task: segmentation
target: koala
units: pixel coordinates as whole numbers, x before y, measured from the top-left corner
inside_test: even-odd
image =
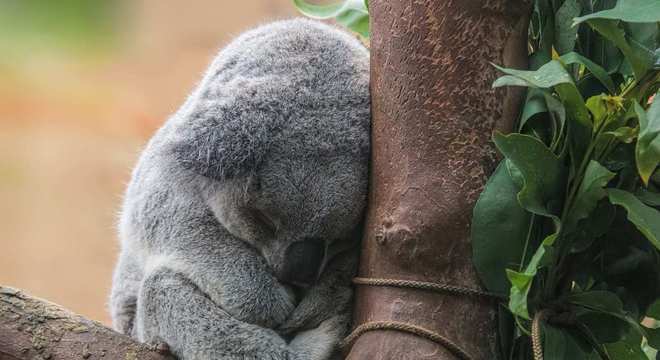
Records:
[[[317,21],[294,19],[267,24],[240,35],[216,56],[203,78],[179,110],[170,117],[147,144],[133,172],[124,200],[119,222],[121,249],[113,278],[110,306],[114,329],[147,343],[164,344],[180,359],[221,359],[324,360],[338,357],[337,345],[348,331],[351,309],[351,279],[356,271],[359,240],[367,196],[370,119],[368,50],[353,36]]]

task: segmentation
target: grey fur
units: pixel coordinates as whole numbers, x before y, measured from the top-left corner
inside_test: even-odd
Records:
[[[350,315],[351,295],[350,280],[356,269],[359,230],[366,201],[369,145],[368,52],[355,38],[332,27],[309,20],[296,19],[272,23],[244,33],[218,54],[201,82],[181,108],[160,129],[145,148],[126,193],[120,224],[121,251],[115,272],[110,303],[114,328],[145,342],[164,342],[182,359],[228,359],[323,360],[336,356],[336,344],[346,333]]]

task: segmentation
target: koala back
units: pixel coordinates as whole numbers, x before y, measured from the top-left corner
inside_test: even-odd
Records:
[[[174,120],[169,145],[165,150],[171,152],[181,164],[199,174],[218,180],[244,175],[259,165],[273,146],[292,148],[298,154],[331,154],[352,152],[367,157],[369,146],[369,96],[368,51],[359,41],[342,31],[316,21],[297,19],[272,23],[245,33],[221,51],[211,65],[203,80]],[[282,140],[290,143],[281,145]]]

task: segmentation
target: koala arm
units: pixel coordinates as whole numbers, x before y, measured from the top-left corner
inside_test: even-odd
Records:
[[[286,286],[282,284],[273,276],[265,262],[253,249],[248,247],[240,240],[224,237],[220,242],[224,243],[220,249],[212,246],[190,247],[204,249],[204,253],[185,253],[175,257],[182,259],[189,259],[181,261],[173,260],[172,263],[184,263],[181,267],[190,278],[211,300],[237,320],[269,328],[274,328],[283,323],[295,307],[295,297],[292,291]],[[216,243],[220,241],[216,238],[209,240]]]
[[[348,329],[350,318],[352,294],[351,280],[355,273],[357,267],[358,257],[357,249],[351,249],[343,253],[338,254],[330,263],[324,272],[319,282],[306,291],[300,302],[291,315],[278,329],[281,333],[291,333],[306,329],[311,329],[316,327],[327,319],[347,315],[343,321],[335,321],[336,325],[341,327],[341,333],[345,334]]]
[[[141,341],[152,343],[165,342],[176,356],[183,360],[207,359],[242,360],[327,360],[334,350],[337,338],[332,322],[294,338],[290,346],[273,330],[239,321],[214,303],[200,288],[183,273],[166,267],[156,267],[146,276],[139,291],[137,306],[137,335]]]

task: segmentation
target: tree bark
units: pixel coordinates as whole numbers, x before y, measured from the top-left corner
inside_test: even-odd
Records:
[[[164,351],[160,352],[144,344],[139,343],[98,323],[74,314],[52,303],[29,296],[15,289],[0,286],[0,360],[47,359],[80,359],[129,360],[136,359],[157,360],[174,359]]]
[[[373,0],[369,3],[371,22],[372,154],[370,195],[359,277],[390,278],[426,281],[479,289],[480,284],[471,261],[472,256],[469,237],[472,208],[498,159],[490,138],[494,130],[509,131],[518,115],[522,90],[492,89],[491,84],[498,74],[491,63],[518,68],[526,68],[527,26],[531,3],[525,0]],[[356,292],[355,325],[376,321],[398,321],[420,326],[444,336],[462,348],[474,359],[494,359],[496,351],[496,303],[485,299],[399,288],[359,285]],[[349,360],[374,359],[457,359],[445,347],[415,335],[391,330],[376,330],[365,333],[356,340],[348,355]]]

